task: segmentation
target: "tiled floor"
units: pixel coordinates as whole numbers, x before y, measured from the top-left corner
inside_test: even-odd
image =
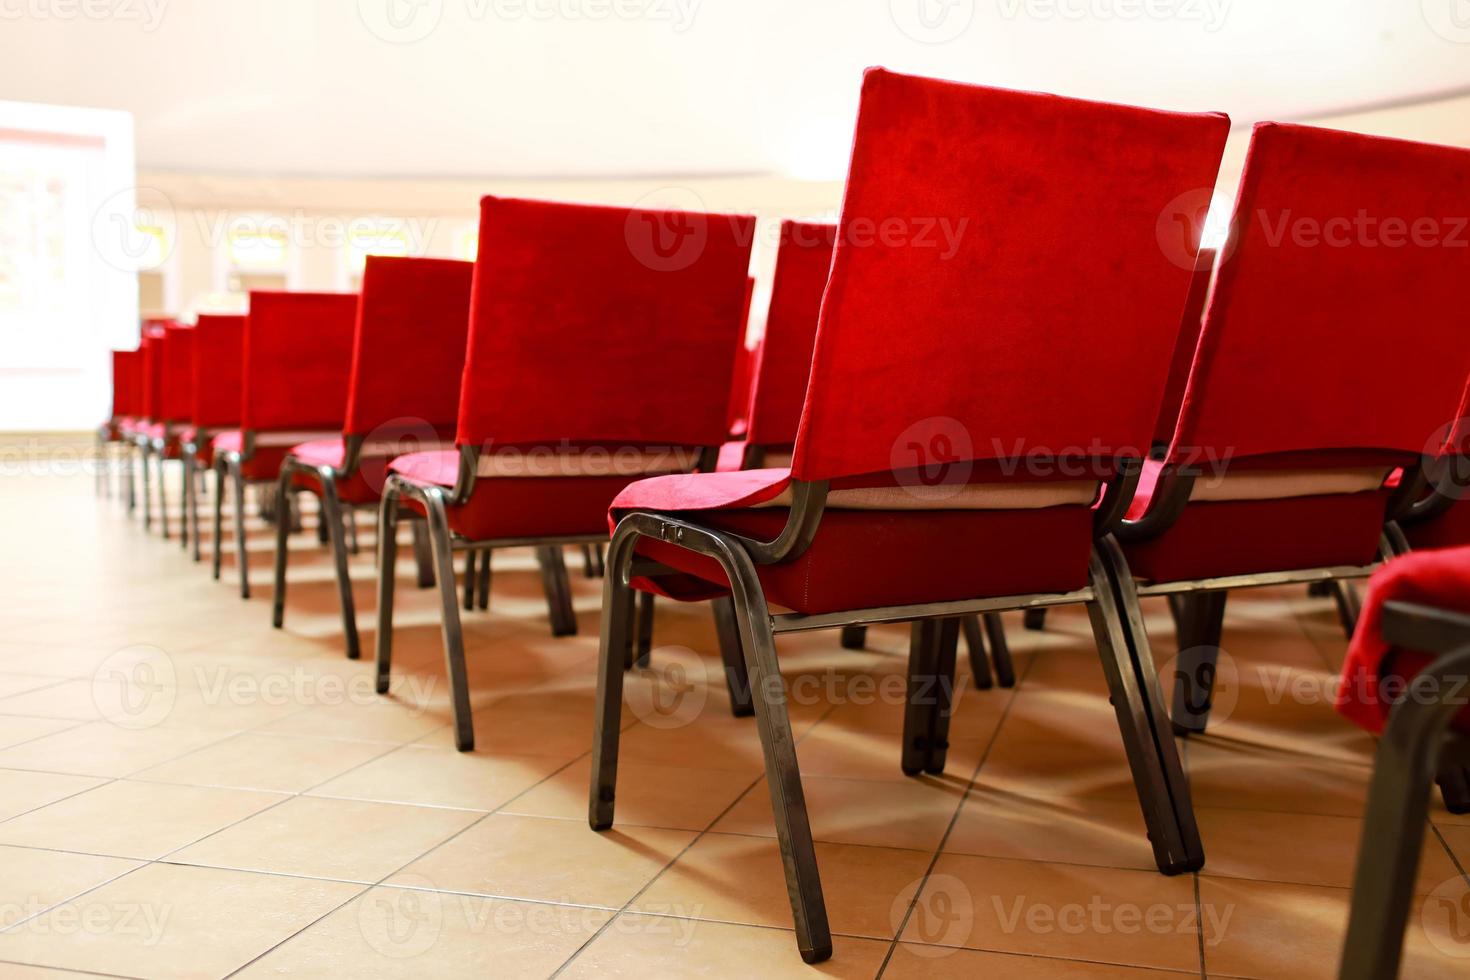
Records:
[[[1015,691],[965,691],[955,719],[950,765],[944,776],[905,779],[897,767],[906,633],[875,628],[866,652],[842,651],[832,635],[798,635],[780,644],[837,951],[829,964],[807,969],[797,957],[753,722],[729,717],[706,608],[660,604],[653,670],[628,682],[617,828],[598,835],[585,822],[600,589],[572,563],[580,635],[553,640],[529,554],[498,554],[490,612],[465,616],[479,750],[453,751],[435,598],[401,574],[393,696],[374,695],[369,664],[343,658],[330,568],[313,534],[295,536],[286,629],[269,628],[269,532],[251,522],[252,602],[237,599],[229,559],[224,583],[131,519],[117,500],[95,500],[91,480],[58,464],[11,464],[0,480],[0,618],[0,977],[53,975],[20,964],[121,976],[541,976],[1140,977],[1166,974],[1304,978],[1334,976],[1373,743],[1333,714],[1325,697],[1345,647],[1330,604],[1287,589],[1232,597],[1215,724],[1185,748],[1209,862],[1200,875],[1168,879],[1156,874],[1083,612],[1063,609],[1037,634],[1007,617],[1021,680]],[[1469,907],[1470,821],[1435,809],[1408,938],[1405,977],[1470,976],[1470,940],[1454,913]],[[373,650],[373,560],[368,546],[352,562],[365,651]],[[1148,608],[1161,666],[1174,653],[1165,610]]]

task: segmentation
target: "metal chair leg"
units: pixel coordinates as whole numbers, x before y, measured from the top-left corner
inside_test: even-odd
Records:
[[[1200,840],[1189,791],[1162,698],[1142,621],[1136,588],[1116,543],[1110,536],[1098,542],[1091,559],[1090,576],[1095,599],[1086,604],[1157,865],[1164,875],[1198,870],[1204,863],[1204,850]]]
[[[152,520],[151,509],[151,483],[149,475],[150,451],[145,444],[140,443],[139,448],[141,483],[141,497],[143,509],[142,525],[145,532],[151,529]]]
[[[831,957],[832,943],[781,676],[779,670],[769,611],[751,560],[739,545],[718,534],[687,527],[685,538],[722,565],[729,580],[752,690],[759,693],[754,701],[776,831],[785,871],[799,949],[805,962],[816,963]],[[610,545],[607,569],[606,609],[603,626],[596,729],[598,736],[593,753],[590,822],[594,829],[607,829],[612,823],[622,681],[621,652],[631,627],[619,591],[626,589],[637,527],[652,519],[643,514],[624,519]]]
[[[867,626],[843,626],[840,633],[840,645],[843,649],[856,650],[864,649],[867,636]]]
[[[655,596],[650,592],[641,592],[638,597],[638,606],[635,657],[635,665],[641,668],[646,668],[650,662],[654,622]]]
[[[327,528],[329,541],[334,557],[336,579],[342,615],[346,655],[349,659],[356,660],[360,658],[360,647],[348,561],[348,556],[342,510],[333,470],[329,467],[320,467],[317,471],[321,484],[321,519]]]
[[[286,569],[289,547],[289,520],[277,520],[275,527],[275,548],[273,574],[272,619],[272,627],[280,629],[283,625],[286,584]],[[276,500],[283,501],[288,500],[288,493],[296,467],[294,460],[287,458],[281,465],[276,486]]]
[[[1408,694],[1393,708],[1377,749],[1360,844],[1340,977],[1344,980],[1373,980],[1398,976],[1404,935],[1420,861],[1429,796],[1446,730],[1464,701],[1463,697],[1445,697],[1446,692],[1457,691],[1470,666],[1470,647],[1437,658],[1411,681]]]
[[[125,480],[125,492],[127,511],[130,516],[135,512],[136,504],[135,469],[136,471],[135,451],[136,447],[124,442],[122,452],[124,459],[120,478]]]
[[[946,766],[950,720],[952,715],[957,650],[960,622],[956,617],[939,621],[935,655],[936,670],[932,689],[934,702],[928,739],[929,758],[924,770],[929,774],[938,775],[943,773]]]
[[[351,554],[355,556],[360,553],[355,507],[349,507],[345,509],[345,516],[347,524],[349,545]]]
[[[427,512],[428,534],[433,552],[442,605],[442,628],[445,647],[446,667],[452,698],[456,748],[463,752],[474,749],[474,736],[461,621],[458,607],[451,540],[447,520],[443,490],[437,487],[428,487],[419,491]]]
[[[581,557],[582,555],[584,577],[589,578],[594,578],[596,573],[592,551],[592,545],[589,543],[583,543],[580,547]]]
[[[934,687],[939,670],[940,624],[936,619],[914,621],[911,626],[907,689],[900,765],[904,775],[917,776],[929,768],[933,748],[931,744],[936,702]]]
[[[733,601],[729,596],[721,596],[711,602],[715,623],[717,640],[723,664],[732,713],[735,717],[747,717],[753,715],[754,711],[740,638],[740,631],[735,616]]]
[[[221,578],[221,570],[223,531],[223,518],[222,513],[224,493],[225,463],[222,457],[216,457],[212,468],[215,476],[215,485],[213,505],[213,529],[212,578],[217,581]]]
[[[158,508],[159,525],[162,539],[169,540],[169,528],[167,508],[165,460],[165,452],[161,449],[156,453]]]
[[[1002,618],[999,612],[985,613],[982,618],[995,671],[997,683],[1003,688],[1013,688],[1015,684],[1015,673]]]
[[[463,611],[472,611],[475,607],[475,593],[477,581],[477,565],[478,553],[473,549],[466,552],[463,588]]]
[[[1340,622],[1347,638],[1351,639],[1355,631],[1361,611],[1361,599],[1353,583],[1338,579],[1333,579],[1328,584],[1335,602]]]
[[[191,532],[189,522],[189,501],[192,495],[191,491],[192,475],[189,455],[181,452],[181,492],[180,541],[181,549],[187,552]]]
[[[537,549],[537,555],[541,570],[550,619],[552,636],[574,636],[577,631],[577,624],[572,605],[569,579],[561,546],[544,546]]]
[[[412,520],[410,524],[412,535],[412,544],[417,570],[417,584],[420,589],[431,588],[436,584],[433,561],[427,533],[426,522],[422,520]]]
[[[1452,763],[1442,764],[1434,780],[1439,786],[1444,805],[1449,812],[1459,815],[1470,813],[1470,772],[1464,766]]]
[[[1173,707],[1171,717],[1174,733],[1179,735],[1202,734],[1206,729],[1210,712],[1226,603],[1228,593],[1222,590],[1181,597],[1177,634],[1179,651],[1173,684]]]
[[[239,459],[233,456],[226,459],[233,485],[234,519],[237,556],[241,599],[250,599],[248,556],[246,542],[244,492],[245,485]]]
[[[993,687],[994,683],[985,647],[985,643],[978,616],[970,615],[962,617],[962,627],[967,647],[973,680],[978,689],[988,690]]]
[[[1023,614],[1023,627],[1029,631],[1044,631],[1048,610],[1044,608],[1026,609]]]
[[[191,529],[191,541],[192,545],[191,558],[196,563],[202,560],[201,540],[202,533],[199,521],[198,502],[200,469],[197,454],[187,454],[185,463],[187,474],[185,505],[186,510],[185,519],[186,523]]]
[[[491,563],[492,549],[483,549],[481,553],[478,571],[478,607],[482,612],[488,609],[489,598],[492,576]]]
[[[390,688],[393,609],[397,552],[398,499],[399,493],[394,479],[390,478],[380,499],[377,550],[377,619],[375,645],[376,690],[380,694],[387,694]],[[415,527],[422,522],[412,521]]]

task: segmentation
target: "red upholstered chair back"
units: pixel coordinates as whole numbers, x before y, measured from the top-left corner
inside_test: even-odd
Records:
[[[1186,387],[1202,327],[1204,310],[1211,282],[1217,253],[1215,249],[1199,248],[1196,255],[1194,273],[1186,300],[1163,399],[1155,427],[1154,444],[1165,449],[1169,445],[1176,427]]]
[[[952,459],[1003,459],[1016,455],[1139,455],[1148,449],[1193,271],[1172,261],[1159,242],[1159,225],[1180,198],[1212,188],[1229,126],[1225,115],[1171,113],[924,79],[872,69],[865,76],[833,267],[824,299],[793,469],[802,480],[855,476],[913,465],[911,444],[932,445]]]
[[[724,441],[727,403],[754,227],[753,217],[588,206],[486,197],[482,202],[479,249],[474,278],[470,333],[457,432],[460,444],[555,445],[561,441],[636,446],[716,446]]]
[[[241,315],[199,314],[194,337],[194,388],[193,420],[197,426],[207,429],[235,428],[240,425],[244,331],[247,317]]]
[[[758,346],[753,347],[747,338],[755,278],[747,276],[741,318],[741,331],[737,342],[727,410],[727,433],[744,435],[751,391],[752,377]]]
[[[364,436],[383,426],[409,427],[422,422],[449,435],[456,421],[467,339],[473,263],[450,260],[368,256],[358,310],[344,432]]]
[[[355,294],[250,292],[250,310],[244,330],[241,425],[246,431],[340,429],[343,424],[358,299]]]
[[[166,327],[162,350],[164,381],[162,398],[163,416],[166,421],[178,423],[190,421],[193,415],[194,363],[194,328],[179,324],[171,324]]]
[[[1207,453],[1234,458],[1305,452],[1398,458],[1421,454],[1462,393],[1470,370],[1470,327],[1465,288],[1470,279],[1470,250],[1461,238],[1470,190],[1470,151],[1300,126],[1264,123],[1254,129],[1235,210],[1234,252],[1219,266],[1170,455],[1176,461]]]
[[[752,444],[767,446],[788,446],[795,442],[810,373],[818,316],[829,273],[837,230],[835,225],[787,221],[783,222],[764,337],[756,360],[747,439]]]
[[[140,342],[140,353],[142,357],[142,414],[149,422],[159,422],[164,420],[163,394],[165,374],[162,348],[164,340],[164,327],[150,325],[145,330]]]
[[[143,411],[141,386],[143,355],[141,351],[112,351],[111,359],[113,386],[112,419],[141,417]]]
[[[1455,418],[1450,428],[1444,452],[1470,457],[1470,383],[1467,383],[1460,405]]]

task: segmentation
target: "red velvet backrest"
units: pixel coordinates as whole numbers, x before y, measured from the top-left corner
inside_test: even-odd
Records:
[[[473,263],[450,260],[369,256],[364,272],[352,358],[345,433],[365,436],[382,426],[405,427],[424,422],[447,433],[455,425],[466,348]]]
[[[1470,151],[1294,125],[1262,123],[1253,132],[1235,211],[1233,252],[1221,263],[1211,294],[1170,457],[1179,461],[1206,453],[1233,458],[1298,451],[1373,451],[1418,455],[1457,402],[1470,372],[1470,314],[1467,309],[1470,257],[1464,224],[1470,195]]]
[[[632,445],[714,446],[724,442],[728,394],[754,228],[753,217],[589,206],[487,197],[482,202],[479,251],[474,276],[470,333],[456,438],[463,444],[613,443]]]
[[[1194,273],[1186,300],[1165,390],[1154,431],[1154,444],[1168,447],[1174,433],[1202,327],[1204,310],[1207,299],[1217,252],[1213,249],[1199,248],[1196,254]]]
[[[171,422],[186,422],[193,418],[194,366],[194,328],[180,324],[171,324],[166,327],[162,350],[164,379],[162,406],[164,418]]]
[[[241,426],[245,430],[340,429],[343,424],[358,299],[356,294],[253,292],[244,333]]]
[[[140,350],[132,351],[111,351],[111,361],[113,388],[112,419],[139,417],[142,413],[141,387],[143,355]]]
[[[140,353],[142,357],[142,412],[144,417],[152,423],[164,420],[163,409],[164,366],[162,348],[164,337],[164,327],[150,325],[145,330],[140,342]]]
[[[1157,228],[1176,200],[1213,186],[1229,125],[1225,115],[1171,113],[932,80],[872,69],[865,74],[849,175],[792,471],[801,479],[822,479],[879,472],[911,464],[906,445],[933,445],[953,459],[1004,459],[1018,455],[1107,455],[1147,451],[1192,274],[1161,249]]]
[[[1470,384],[1468,382],[1454,420],[1449,427],[1447,440],[1443,452],[1466,456],[1470,456]]]
[[[747,338],[750,311],[755,282],[754,277],[747,276],[741,316],[741,331],[737,341],[727,409],[727,432],[744,436],[751,389],[753,367],[757,348],[750,347]]]
[[[835,225],[783,221],[764,338],[756,361],[747,440],[754,444],[773,446],[795,443],[810,372],[819,311],[830,268],[837,230]]]
[[[246,317],[241,315],[199,314],[195,330],[194,353],[194,397],[193,418],[196,425],[204,429],[239,427],[242,397],[243,343]]]

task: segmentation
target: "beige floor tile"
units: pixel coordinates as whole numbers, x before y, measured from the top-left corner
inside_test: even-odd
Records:
[[[947,852],[983,856],[1149,870],[1156,868],[1140,806],[1136,802],[1062,797],[1021,796],[978,786],[966,800],[945,847]]]
[[[352,740],[246,733],[231,737],[184,756],[143,771],[136,776],[144,780],[195,785],[207,785],[297,793],[311,788],[393,749],[388,745]]]
[[[297,797],[170,855],[171,862],[369,882],[379,880],[472,823],[479,815],[470,811],[346,800]]]
[[[898,734],[838,729],[824,722],[808,733],[798,745],[798,759],[802,775],[901,781],[909,779],[901,770],[902,737]],[[958,736],[951,732],[945,770],[947,774],[968,780],[975,772],[990,742],[989,737]]]
[[[278,794],[119,780],[101,786],[0,823],[0,843],[87,852],[131,858],[154,859],[252,815],[286,798]]]
[[[482,752],[462,753],[450,748],[408,745],[376,758],[312,790],[314,795],[491,811],[542,780],[564,765],[558,758],[545,756],[499,756]]]
[[[7,846],[0,846],[0,860],[5,870],[0,877],[0,928],[9,928],[81,893],[140,866],[139,862],[109,857]]]
[[[560,974],[569,980],[601,980],[608,977],[649,977],[678,976],[787,978],[827,977],[833,980],[875,977],[887,952],[887,943],[863,939],[835,938],[831,960],[811,967],[802,963],[793,931],[623,913]]]
[[[1018,718],[1015,725],[1009,720],[1002,727],[977,776],[978,783],[994,789],[1026,796],[1064,796],[1124,800],[1136,799],[1136,792],[1115,720],[1110,712],[1106,718],[1094,718],[1090,734],[1062,731],[1048,735],[1046,725],[1033,719]]]
[[[302,932],[243,970],[241,977],[284,976],[343,976],[366,979],[400,977],[548,977],[614,915],[607,910],[509,901],[475,896],[385,887],[376,887]]]
[[[1172,976],[1200,976],[1197,970],[1192,973],[1118,966],[1037,956],[986,952],[958,948],[899,943],[883,974],[884,980],[967,980],[978,977],[992,977],[1021,980],[1049,980],[1054,977],[1072,980],[1164,980]]]
[[[0,770],[0,822],[38,807],[42,807],[99,785],[104,781],[100,778],[17,770]]]
[[[1207,737],[1190,739],[1187,746],[1188,766],[1192,797],[1196,805],[1357,817],[1363,814],[1372,767],[1369,763],[1280,750],[1274,747]]]
[[[1195,807],[1206,855],[1205,875],[1350,888],[1363,824],[1356,818]],[[1425,893],[1457,872],[1448,854],[1433,834],[1427,832],[1417,889]]]
[[[619,760],[616,805],[617,826],[648,826],[702,831],[741,796],[754,780],[762,778],[759,768],[741,772],[646,765]],[[591,760],[583,758],[504,806],[505,812],[585,821],[588,810]]]
[[[1338,972],[1350,903],[1350,891],[1342,889],[1201,877],[1200,898],[1203,905],[1229,917],[1224,928],[1214,935],[1207,934],[1203,951],[1209,974],[1256,978],[1290,977],[1308,980],[1335,978]],[[1464,978],[1470,945],[1447,919],[1445,906],[1426,901],[1411,908],[1400,975],[1418,980]],[[1470,900],[1463,891],[1453,897],[1452,906]]]
[[[923,776],[902,781],[882,782],[804,776],[802,782],[814,838],[821,841],[935,851],[957,810],[966,786],[965,778]],[[775,830],[767,788],[763,779],[711,828],[718,832],[775,837]]]
[[[570,821],[496,813],[405,868],[386,883],[402,883],[502,897],[612,908],[620,908],[694,839],[692,832],[629,826],[599,833],[590,829],[585,820]]]
[[[227,737],[225,732],[155,727],[137,730],[121,728],[107,722],[93,722],[77,726],[0,751],[0,767],[112,777],[126,776],[180,756]]]
[[[0,959],[71,969],[160,978],[222,976],[242,966],[356,894],[361,886],[316,880],[160,864],[146,866],[29,921],[20,928],[0,933]]]
[[[1193,883],[1189,877],[1166,878],[1156,873],[944,854],[928,878],[902,935],[904,941],[1177,970],[1197,970],[1199,961]]]
[[[681,918],[695,918],[792,929],[793,923],[779,847],[774,839],[706,833],[639,897],[629,910]],[[817,858],[832,932],[878,939],[893,939],[904,913],[929,866],[932,855],[919,851],[818,843]]]
[[[57,683],[57,679],[43,676],[19,674],[0,674],[0,709],[4,708],[5,703],[10,697],[23,693],[51,686]],[[13,713],[6,711],[0,711],[0,713]]]
[[[436,706],[424,707],[385,701],[375,703],[352,703],[310,706],[261,726],[259,732],[264,734],[295,735],[334,738],[346,738],[400,744],[418,739],[449,724],[452,718],[448,708]]]
[[[0,715],[0,749],[9,747],[78,726],[77,722],[64,720]]]

